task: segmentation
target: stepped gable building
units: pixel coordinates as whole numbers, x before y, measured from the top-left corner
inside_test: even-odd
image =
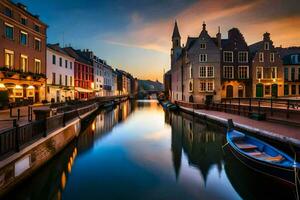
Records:
[[[188,37],[185,49],[186,56],[185,57],[186,60],[184,64],[183,71],[183,101],[185,101],[202,104],[221,100],[220,67],[220,58],[221,36],[220,32],[217,34],[218,38],[214,38],[209,35],[206,29],[206,25],[207,24],[203,23],[201,32],[199,36],[194,38]]]
[[[230,98],[247,97],[251,97],[252,90],[251,83],[251,68],[249,56],[249,49],[244,37],[241,33],[238,28],[233,28],[228,31],[228,39],[222,39],[221,42],[222,51],[221,52],[221,71],[222,79],[221,77],[222,89],[221,94],[222,98]]]
[[[47,102],[59,102],[69,100],[73,100],[75,91],[74,88],[74,67],[75,59],[72,57],[59,46],[59,44],[48,44],[47,47]]]
[[[75,58],[74,70],[75,90],[75,98],[78,99],[85,99],[89,98],[94,97],[94,92],[93,88],[94,84],[94,74],[93,63],[88,59],[84,56],[80,50],[76,50],[71,47],[66,47],[62,49],[69,54],[68,55],[74,58]]]
[[[0,43],[0,92],[8,93],[9,101],[16,102],[27,100],[31,102],[40,102],[46,98],[45,88],[46,78],[46,33],[48,26],[40,20],[38,16],[32,14],[28,11],[26,6],[20,3],[16,4],[9,0],[0,0],[0,28],[1,32]]]
[[[221,37],[221,33],[219,32],[216,37],[211,37],[206,30],[206,24],[203,23],[201,32],[198,37],[188,37],[187,39],[186,46],[181,47],[180,45],[181,39],[177,23],[175,22],[172,38],[173,45],[171,51],[171,70],[172,88],[171,97],[172,101],[184,101],[194,103],[207,103],[213,101],[218,101],[221,99],[220,68],[221,63],[220,59]]]
[[[274,46],[269,33],[265,33],[263,36],[263,40],[254,44],[250,45],[251,56],[252,60],[252,79],[253,97],[274,97],[283,96],[284,92],[284,71],[281,57],[280,55]]]

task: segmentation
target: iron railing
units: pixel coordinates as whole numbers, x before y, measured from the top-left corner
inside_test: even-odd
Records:
[[[67,124],[81,115],[85,114],[96,109],[98,106],[95,102],[94,104],[78,109],[55,115],[44,120],[34,121],[28,124],[20,126],[17,125],[16,121],[14,121],[14,127],[0,132],[0,160],[14,153],[19,151],[32,143],[40,138],[45,137],[50,133],[63,127]]]

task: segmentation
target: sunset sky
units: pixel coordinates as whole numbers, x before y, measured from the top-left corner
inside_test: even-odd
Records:
[[[42,0],[18,0],[27,6],[30,12],[40,15],[41,19],[49,25],[48,34],[48,43],[71,44],[74,48],[91,49],[101,58],[105,59],[111,65],[125,70],[142,79],[162,80],[163,69],[169,70],[170,60],[171,37],[175,19],[177,20],[182,38],[182,43],[186,43],[186,36],[199,36],[203,21],[205,21],[210,35],[215,36],[219,25],[221,28],[222,38],[226,38],[228,29],[238,27],[244,35],[248,43],[251,44],[261,39],[264,32],[269,31],[276,46],[300,46],[300,0],[294,0],[125,0]]]

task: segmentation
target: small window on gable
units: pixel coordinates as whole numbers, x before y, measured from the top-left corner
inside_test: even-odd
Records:
[[[265,50],[269,50],[269,42],[265,42],[264,44],[264,48]]]
[[[206,49],[206,43],[200,43],[200,49]]]

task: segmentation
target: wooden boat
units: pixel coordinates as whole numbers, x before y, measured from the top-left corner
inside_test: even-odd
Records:
[[[161,101],[160,102],[160,103],[165,110],[167,110],[174,111],[178,109],[178,106],[177,105],[172,103],[168,101],[165,102]]]
[[[290,156],[270,145],[254,137],[246,135],[238,131],[232,129],[227,132],[227,141],[231,148],[232,153],[243,163],[254,170],[281,180],[294,185],[297,184],[298,171],[300,168],[300,164],[294,161]]]

